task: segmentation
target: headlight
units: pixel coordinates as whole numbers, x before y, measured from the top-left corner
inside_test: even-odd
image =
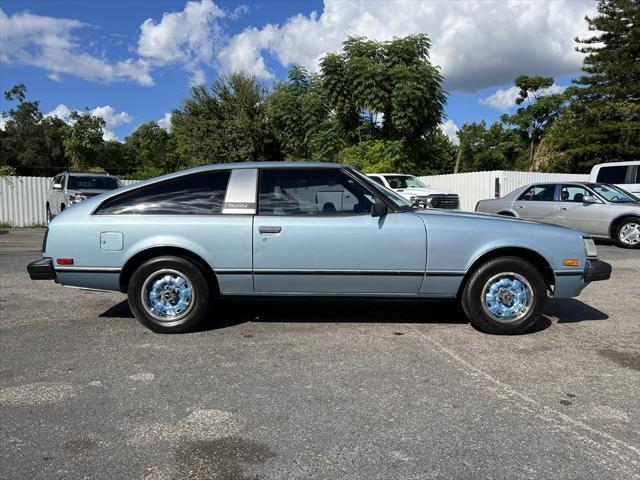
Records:
[[[82,201],[87,199],[87,197],[83,195],[77,194],[71,194],[69,198],[71,203],[78,203]]]
[[[590,258],[597,258],[598,256],[596,247],[593,239],[591,238],[583,238],[584,243],[587,257]]]

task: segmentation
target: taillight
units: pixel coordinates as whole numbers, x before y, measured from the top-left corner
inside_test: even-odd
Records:
[[[56,262],[58,265],[73,265],[74,263],[74,259],[72,258],[58,258],[57,257]]]

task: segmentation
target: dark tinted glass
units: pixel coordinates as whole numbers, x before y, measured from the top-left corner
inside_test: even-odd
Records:
[[[187,175],[137,189],[115,197],[104,202],[96,213],[101,214],[126,214],[203,215],[216,214],[221,212],[229,176],[229,171],[213,171]]]
[[[384,183],[380,177],[374,176],[369,176],[370,179],[381,185],[385,186]]]
[[[362,186],[339,169],[305,169],[261,169],[260,178],[259,213],[274,215],[298,215],[359,213],[370,212],[374,197]]]
[[[530,201],[553,201],[556,187],[554,184],[549,184],[547,185],[540,185],[532,186],[522,194],[519,200]]]
[[[597,176],[596,181],[600,183],[615,183],[621,184],[625,183],[625,181],[627,170],[627,166],[621,166],[601,167],[599,171]]]
[[[103,190],[112,190],[120,187],[116,179],[112,177],[96,176],[69,176],[68,188],[74,190],[98,189]]]

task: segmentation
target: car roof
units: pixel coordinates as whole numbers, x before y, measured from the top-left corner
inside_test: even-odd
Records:
[[[640,165],[640,159],[635,161],[611,162],[606,162],[594,165],[591,170],[598,168],[612,166],[625,166],[636,165]]]
[[[210,164],[199,167],[195,167],[195,169],[239,169],[262,168],[279,168],[283,167],[288,168],[316,168],[320,167],[325,168],[342,168],[350,166],[348,165],[339,163],[323,162],[305,162],[283,161],[265,161],[261,162],[242,162],[232,163]]]
[[[58,176],[68,174],[68,175],[77,176],[99,176],[112,177],[114,176],[107,173],[102,173],[80,172],[74,172],[64,171],[53,176]]]

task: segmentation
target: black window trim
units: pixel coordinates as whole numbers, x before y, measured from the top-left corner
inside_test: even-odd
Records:
[[[354,181],[366,191],[370,193],[375,199],[380,199],[392,213],[397,211],[394,205],[383,195],[376,191],[372,191],[370,185],[366,184],[355,175],[351,173],[350,168],[340,167],[325,167],[321,166],[315,167],[302,167],[298,166],[284,167],[278,167],[260,166],[258,169],[258,175],[256,189],[257,202],[256,205],[256,216],[294,217],[300,217],[305,218],[314,217],[330,217],[371,215],[371,212],[336,212],[330,213],[322,212],[289,214],[289,213],[280,214],[266,213],[260,213],[260,188],[263,170],[338,170]]]
[[[226,191],[233,169],[229,168],[230,169],[213,169],[189,173],[154,182],[144,185],[140,185],[130,190],[125,191],[109,197],[104,200],[90,212],[90,216],[124,216],[122,215],[141,217],[178,217],[213,216],[220,216],[224,215],[229,216],[233,214],[222,214],[223,207],[219,212],[215,212],[203,214],[194,214],[190,215],[186,214],[163,214],[157,213],[145,214],[123,213],[112,213],[102,214],[97,212],[105,203],[122,196],[131,194],[136,191],[148,187],[153,186],[172,181],[177,179],[205,173],[218,172],[228,172],[227,185],[225,188],[225,197],[226,195]]]

